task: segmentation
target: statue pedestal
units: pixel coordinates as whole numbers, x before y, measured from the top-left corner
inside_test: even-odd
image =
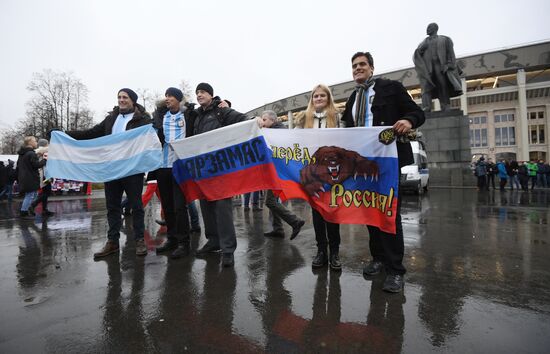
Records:
[[[426,113],[426,121],[419,129],[423,135],[422,139],[425,143],[428,156],[430,175],[429,186],[454,187],[475,187],[476,181],[470,169],[471,155],[469,132],[469,118],[460,110],[451,110],[449,111],[439,111]]]

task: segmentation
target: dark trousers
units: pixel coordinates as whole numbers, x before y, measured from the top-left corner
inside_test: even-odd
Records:
[[[374,261],[381,262],[383,263],[387,274],[402,275],[406,273],[406,270],[402,263],[404,254],[404,247],[403,230],[401,220],[400,208],[401,206],[401,199],[398,199],[396,222],[396,234],[392,234],[385,232],[374,226],[367,226],[368,228],[370,237],[369,244],[370,251]]]
[[[144,214],[141,197],[143,188],[143,180],[144,174],[138,174],[104,183],[105,188],[105,192],[108,222],[109,226],[107,235],[108,239],[118,243],[120,236],[120,230],[122,223],[121,217],[122,213],[121,203],[123,193],[125,192],[129,202],[129,206],[132,210],[134,237],[136,240],[143,239],[144,235]]]
[[[233,220],[233,213],[232,198],[222,199],[223,200],[212,201],[200,200],[200,204],[205,230],[205,235],[211,245],[220,247],[223,253],[234,253],[237,245],[236,235]]]
[[[273,231],[284,232],[283,225],[282,221],[284,221],[291,226],[296,225],[300,220],[296,215],[291,212],[282,204],[278,200],[271,190],[267,190],[266,195],[265,201],[265,205],[270,211],[272,215],[273,220],[272,221]]]
[[[188,211],[190,219],[191,225],[194,228],[200,228],[200,225],[198,211],[194,201],[192,201],[192,202],[188,204]]]
[[[505,186],[507,182],[507,178],[502,178],[501,176],[499,186],[501,191],[503,191],[505,188]]]
[[[42,186],[42,191],[38,198],[34,201],[31,204],[34,209],[38,204],[42,203],[42,210],[46,212],[48,204],[48,199],[51,194],[51,183],[46,183],[43,188]]]
[[[488,186],[486,186],[487,180],[487,179],[486,175],[482,176],[479,176],[477,177],[478,181],[477,185],[480,190],[488,189]]]
[[[312,218],[314,227],[318,250],[327,252],[327,244],[331,254],[338,254],[339,250],[340,241],[340,237],[339,224],[332,223],[325,221],[319,212],[312,208]]]
[[[179,187],[173,176],[171,168],[162,168],[157,171],[157,182],[161,197],[161,203],[164,213],[167,229],[167,235],[169,239],[173,239],[179,242],[189,242],[189,233],[190,229],[189,218],[187,210],[187,203],[183,193]]]
[[[495,188],[495,175],[493,174],[488,174],[487,177],[487,187],[489,188],[491,185],[494,190]]]
[[[535,185],[536,185],[537,177],[536,175],[532,176],[530,174],[529,179],[531,182],[531,189],[534,189]]]
[[[522,190],[528,190],[528,183],[529,177],[526,175],[519,175],[519,179],[521,186]]]

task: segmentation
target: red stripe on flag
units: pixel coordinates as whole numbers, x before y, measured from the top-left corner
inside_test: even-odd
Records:
[[[300,184],[293,181],[279,179],[282,190],[279,196],[282,200],[293,199],[301,199],[305,200],[320,213],[326,221],[334,223],[349,224],[364,224],[378,227],[383,231],[393,234],[396,232],[395,220],[397,209],[398,198],[395,197],[386,199],[386,203],[379,203],[378,195],[374,198],[370,191],[368,193],[351,191],[347,192],[345,196],[337,198],[333,201],[331,197],[331,191],[323,192],[319,192],[319,198],[309,196],[302,188]],[[330,207],[332,201],[336,206]]]
[[[189,180],[180,184],[180,187],[184,193],[188,202],[198,199],[203,199],[211,201],[228,198],[237,195],[254,191],[271,189],[276,190],[280,189],[280,185],[274,165],[270,163],[259,165],[238,171],[229,173],[219,176],[203,179],[197,181]]]

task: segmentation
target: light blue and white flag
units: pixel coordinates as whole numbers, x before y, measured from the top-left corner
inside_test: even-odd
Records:
[[[162,148],[155,130],[151,124],[126,131],[122,133],[108,135],[94,139],[84,140],[76,140],[64,133],[59,131],[52,132],[48,155],[46,178],[58,178],[90,182],[106,182],[137,174],[155,170],[161,166],[162,160]]]

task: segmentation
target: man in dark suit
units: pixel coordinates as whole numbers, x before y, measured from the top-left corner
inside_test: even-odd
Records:
[[[391,126],[397,135],[403,135],[423,124],[425,120],[424,112],[412,99],[402,84],[396,81],[379,78],[373,79],[374,63],[372,55],[368,52],[358,52],[352,56],[352,74],[357,85],[356,89],[349,98],[346,104],[342,119],[346,128],[347,127]],[[383,290],[390,292],[401,292],[403,288],[405,269],[402,263],[404,252],[404,245],[400,211],[400,199],[399,199],[396,218],[396,234],[389,234],[373,226],[368,226],[370,238],[369,244],[372,260],[364,269],[364,274],[368,276],[377,275],[384,267],[386,274]],[[411,146],[409,142],[401,142],[397,141],[399,168],[414,162]]]

